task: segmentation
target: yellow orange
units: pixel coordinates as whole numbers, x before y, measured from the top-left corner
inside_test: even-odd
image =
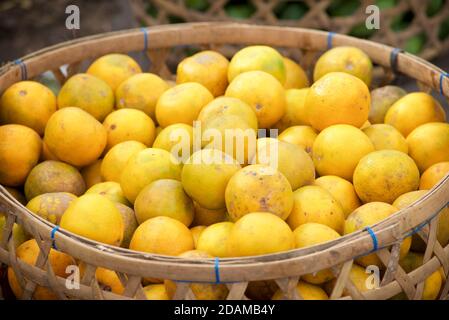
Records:
[[[339,46],[326,51],[318,60],[315,65],[314,72],[314,81],[317,81],[325,75],[331,72],[344,72],[359,78],[368,86],[370,86],[372,78],[372,63],[368,55],[358,48],[346,46]]]
[[[263,71],[269,73],[279,81],[283,86],[286,80],[286,70],[283,58],[275,49],[267,46],[259,45],[255,45],[253,46],[247,46],[236,53],[231,60],[228,69],[228,79],[230,83],[240,74],[250,71]]]
[[[252,212],[244,216],[235,223],[230,233],[228,240],[229,252],[230,256],[238,257],[239,256],[253,256],[266,254],[290,250],[294,248],[294,238],[293,233],[285,221],[273,214],[266,212]]]
[[[310,83],[306,73],[301,66],[294,61],[286,57],[283,58],[286,74],[286,79],[284,85],[285,89],[292,89],[294,88],[299,89],[303,88],[308,87]]]
[[[395,102],[388,110],[385,116],[384,122],[393,126],[401,132],[404,137],[407,137],[414,129],[423,124],[433,122],[445,122],[446,117],[444,109],[441,106],[431,95],[423,92],[414,92],[406,95]]]
[[[33,81],[21,81],[14,84],[5,90],[0,100],[0,124],[18,124],[26,126],[36,131],[39,135],[43,135],[47,121],[57,108],[56,103],[56,98],[52,91],[40,83]]]
[[[359,128],[368,120],[368,116],[370,105],[370,93],[368,88],[364,82],[358,78],[349,74],[341,72],[332,72],[325,75],[314,83],[307,94],[304,107],[307,111],[307,116],[311,126],[320,131],[332,125],[339,124],[345,124],[352,125]]]
[[[418,127],[407,136],[407,142],[409,146],[409,154],[416,163],[422,173],[432,165],[440,162],[449,161],[449,123],[443,123],[435,122],[425,124]]]
[[[143,71],[135,60],[129,56],[124,54],[112,53],[103,56],[95,60],[88,68],[87,73],[97,77],[104,81],[115,91],[120,84],[127,79],[132,76]]]
[[[308,115],[305,106],[305,100],[309,90],[307,87],[302,89],[290,89],[286,90],[286,107],[285,112],[283,116],[275,125],[281,132],[288,128],[292,126],[301,125],[309,125]]]
[[[29,173],[37,163],[39,159],[42,147],[42,142],[38,134],[33,130],[25,126],[12,124],[8,125],[0,126],[0,184],[13,187],[22,185],[25,181]]]
[[[422,190],[429,190],[433,187],[446,176],[449,172],[449,161],[445,161],[447,162],[441,162],[434,164],[424,171],[422,175],[421,174],[419,189]]]
[[[133,250],[158,254],[175,256],[187,251],[194,249],[194,244],[193,237],[189,229],[182,223],[172,218],[163,216],[148,219],[137,228],[130,242],[130,249]]]
[[[224,96],[237,98],[245,102],[252,107],[256,114],[258,119],[258,124],[260,128],[269,128],[282,118],[285,111],[286,105],[285,90],[280,82],[270,74],[262,71],[248,71],[237,76],[229,85]]]
[[[201,84],[207,88],[215,97],[223,95],[228,84],[228,77],[227,79],[229,61],[220,53],[208,50],[206,51],[202,51],[184,59],[178,64],[177,71],[177,83],[196,82]]]
[[[78,107],[90,114],[99,121],[103,121],[108,114],[113,111],[114,103],[114,94],[112,89],[105,82],[100,79],[88,74],[76,74],[67,80],[61,89],[58,95],[58,108],[73,107]]]
[[[319,186],[305,186],[295,191],[293,195],[294,202],[292,210],[287,220],[288,225],[294,230],[301,225],[307,223],[317,223],[325,225],[331,228],[341,235],[343,233],[344,221],[345,217],[341,205],[332,196],[327,190]]]
[[[333,198],[339,202],[344,212],[345,218],[357,208],[361,205],[361,203],[356,193],[353,185],[348,181],[344,179],[337,176],[328,175],[320,177],[315,180],[314,184],[323,188],[327,190],[333,197]]]
[[[318,132],[310,126],[293,126],[284,130],[278,137],[279,140],[291,143],[302,147],[310,156],[312,153],[313,144],[318,134]]]
[[[142,73],[140,74],[136,74],[121,83],[118,87],[115,93],[115,104],[117,109],[128,108],[137,109],[143,111],[155,121],[155,110],[157,101],[162,94],[164,92],[169,89],[169,85],[157,75],[150,73]]]
[[[355,189],[359,197],[364,203],[376,201],[391,203],[398,197],[403,194],[417,189],[419,185],[419,171],[415,163],[409,156],[402,152],[394,150],[382,150],[373,152],[362,158],[354,171],[354,177],[353,181]]]
[[[374,146],[368,137],[359,129],[353,126],[343,124],[331,126],[322,131],[316,138],[313,145],[312,157],[317,171],[319,175],[335,175],[350,181],[352,181],[354,171],[360,160],[365,156],[374,150]]]
[[[261,165],[250,165],[240,170],[234,174],[227,184],[225,194],[226,205],[231,221],[237,221],[247,214],[259,211],[270,212],[285,220],[289,215],[292,209],[293,203],[293,194],[292,189],[286,177],[271,166]]]
[[[213,100],[213,96],[205,86],[195,82],[186,82],[169,89],[161,95],[157,102],[155,112],[157,121],[162,128],[166,127],[172,124],[181,123],[192,125],[197,118],[202,108],[207,104]]]
[[[50,151],[60,160],[75,166],[86,166],[92,163],[100,157],[107,143],[107,133],[104,127],[96,119],[86,112],[78,108],[72,107],[68,107],[59,110],[52,115],[47,124],[45,132],[44,140]]]

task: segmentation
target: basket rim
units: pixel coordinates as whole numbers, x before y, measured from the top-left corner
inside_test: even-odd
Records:
[[[220,270],[226,275],[226,269],[231,270],[236,267],[260,267],[261,263],[268,264],[273,263],[277,265],[290,262],[299,258],[322,256],[338,249],[343,246],[359,244],[368,253],[372,246],[371,237],[366,231],[360,230],[335,240],[314,246],[261,256],[230,258],[220,258],[221,265]],[[127,259],[136,259],[140,261],[147,261],[159,262],[163,264],[197,268],[200,272],[209,271],[203,278],[210,278],[214,270],[215,259],[205,259],[197,260],[138,252],[108,245],[91,240],[61,229],[56,235],[56,241],[64,239],[67,243],[76,242],[94,249],[99,253],[115,255],[119,255]],[[372,229],[380,235],[386,230],[395,232],[402,236],[403,230],[416,228],[419,224],[410,219],[410,215],[418,212],[422,213],[432,200],[428,198],[449,194],[449,174],[442,180],[421,199],[404,209],[400,210],[386,219],[372,226]],[[161,32],[181,30],[200,30],[205,27],[218,29],[223,28],[266,31],[270,30],[275,31],[286,30],[311,34],[318,37],[326,42],[329,32],[300,28],[250,25],[240,23],[218,22],[210,22],[173,25],[167,25],[145,28],[146,32]],[[20,60],[25,63],[59,49],[74,45],[84,44],[92,41],[110,39],[117,36],[121,37],[126,36],[142,37],[142,28],[103,33],[68,41],[45,48],[25,56]],[[38,223],[38,227],[42,228],[47,239],[55,225],[34,214],[12,197],[4,188],[0,185],[0,198],[20,221],[29,220]],[[383,49],[391,52],[393,48],[367,40],[359,39],[344,35],[336,34],[334,40],[343,43],[356,44],[360,46],[367,43],[379,49]],[[398,53],[398,62],[409,60],[422,64],[436,72],[444,72],[432,64],[416,56],[406,53]],[[2,85],[1,78],[10,72],[20,72],[20,67],[11,62],[0,68],[0,89]],[[387,246],[394,242],[392,238],[384,236],[391,241],[381,240],[380,244]],[[430,84],[436,89],[435,83]]]

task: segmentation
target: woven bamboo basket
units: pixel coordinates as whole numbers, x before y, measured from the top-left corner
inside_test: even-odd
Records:
[[[5,213],[7,217],[0,248],[0,260],[4,268],[8,266],[13,269],[23,290],[22,299],[31,299],[37,286],[50,287],[60,299],[145,299],[142,284],[142,278],[171,279],[176,281],[175,299],[193,299],[190,282],[222,283],[230,289],[226,299],[248,299],[245,293],[249,283],[260,281],[270,281],[278,286],[287,299],[302,299],[295,288],[302,275],[329,268],[333,271],[337,279],[330,297],[334,299],[388,299],[402,292],[410,299],[421,299],[425,279],[442,266],[445,279],[439,297],[447,300],[449,288],[449,246],[443,248],[436,238],[438,215],[441,209],[447,206],[449,199],[449,175],[443,180],[418,201],[372,227],[372,233],[363,230],[320,245],[281,253],[254,257],[197,260],[143,253],[99,243],[73,234],[62,229],[57,230],[54,225],[29,211],[0,186],[0,211]],[[62,83],[66,78],[59,67],[69,64],[69,75],[77,72],[81,61],[113,52],[129,52],[145,50],[151,62],[151,72],[167,75],[169,71],[165,63],[173,47],[192,44],[218,49],[225,44],[264,44],[280,48],[299,48],[304,52],[319,52],[331,46],[350,45],[364,50],[375,63],[404,74],[418,81],[423,89],[441,91],[449,97],[449,79],[443,71],[421,59],[384,45],[339,34],[296,28],[259,26],[231,23],[197,23],[191,24],[161,26],[102,34],[70,41],[36,52],[0,69],[0,92],[14,83],[26,78],[32,78],[48,70],[52,70]],[[360,292],[348,276],[355,258],[373,252],[374,239],[378,248],[375,252],[385,266],[378,289]],[[48,260],[49,252],[52,247],[68,254],[86,265],[79,289],[68,289],[65,284],[66,279],[56,276]],[[422,266],[407,274],[398,264],[400,246],[404,238],[413,233],[418,233],[427,245]],[[40,254],[34,267],[16,258],[12,229],[14,223],[20,224],[39,244]],[[125,289],[122,295],[103,290],[95,276],[95,271],[99,267],[115,270]]]
[[[335,1],[329,0],[300,0],[296,1],[278,0],[246,0],[247,6],[253,9],[249,17],[242,20],[230,16],[227,10],[228,6],[238,2],[229,0],[208,0],[209,5],[203,10],[187,5],[185,0],[131,0],[131,6],[138,21],[147,26],[169,23],[172,19],[188,22],[223,21],[242,22],[254,24],[261,24],[319,29],[346,34],[350,34],[365,24],[368,15],[365,11],[368,5],[378,4],[373,0],[360,0],[358,7],[355,1],[355,11],[348,15],[332,14],[329,9]],[[425,59],[432,59],[449,49],[449,37],[442,37],[440,29],[444,23],[449,23],[449,2],[445,2],[436,12],[429,12],[428,8],[432,5],[431,0],[398,0],[394,6],[381,8],[380,29],[372,33],[360,33],[360,36],[392,46],[402,48],[406,47],[407,40],[415,36],[421,36],[425,38],[425,44],[418,54]],[[276,13],[278,7],[297,2],[306,12],[299,18],[283,18]],[[411,21],[407,26],[396,30],[392,28],[396,20],[403,15],[410,17]],[[150,6],[154,11],[152,15],[148,13]],[[340,5],[345,5],[342,0]]]

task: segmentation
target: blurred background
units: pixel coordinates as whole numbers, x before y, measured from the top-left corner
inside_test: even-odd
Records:
[[[203,21],[237,21],[250,23],[304,27],[338,32],[383,43],[400,48],[429,60],[445,70],[449,70],[449,0],[298,0],[294,1],[280,0],[95,0],[0,0],[0,65],[49,45],[87,35],[116,30],[161,24]],[[81,29],[77,30],[67,30],[65,26],[66,15],[65,8],[72,3],[80,8]],[[367,17],[366,7],[373,4],[380,8],[380,29],[368,30],[364,24]],[[415,89],[414,84],[403,79],[398,79],[411,90]]]

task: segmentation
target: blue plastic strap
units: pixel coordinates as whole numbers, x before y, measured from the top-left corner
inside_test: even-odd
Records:
[[[373,245],[373,250],[372,250],[373,252],[378,250],[378,242],[377,237],[372,229],[368,226],[364,229],[366,229],[370,235],[372,239]]]
[[[445,207],[449,206],[449,201],[444,205],[434,214],[427,220],[423,222],[414,228],[407,234],[405,235],[404,239],[408,237],[417,233],[434,219]]]
[[[419,225],[417,227],[413,228],[412,229],[409,235],[409,236],[413,235],[417,233],[422,229],[428,224],[430,223],[430,221],[435,217],[433,217],[430,219],[425,221]]]
[[[395,48],[391,51],[390,56],[390,65],[392,70],[395,71],[396,71],[397,63],[397,58],[399,53],[403,52],[403,50],[399,48]]]
[[[55,239],[55,235],[56,233],[59,229],[60,228],[59,225],[56,225],[52,230],[51,232],[52,246],[54,249],[58,250],[56,246]]]
[[[442,72],[440,75],[439,82],[439,84],[440,94],[444,95],[443,86],[443,80],[445,77],[449,78],[449,73]]]
[[[140,30],[143,32],[144,38],[144,51],[147,51],[148,47],[148,33],[147,28],[142,27]]]
[[[216,284],[221,283],[220,279],[219,264],[219,259],[217,256],[215,259],[214,269],[215,269]]]
[[[27,75],[27,69],[26,64],[20,59],[18,59],[14,61],[14,64],[19,66],[21,69],[21,79],[23,80],[27,80],[28,76]]]
[[[327,49],[331,49],[333,45],[333,37],[335,36],[335,32],[329,32],[327,38]]]

